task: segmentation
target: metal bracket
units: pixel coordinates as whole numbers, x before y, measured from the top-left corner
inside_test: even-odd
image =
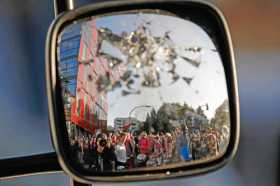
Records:
[[[54,4],[54,11],[55,17],[61,13],[68,10],[73,10],[74,8],[74,0],[53,0]]]

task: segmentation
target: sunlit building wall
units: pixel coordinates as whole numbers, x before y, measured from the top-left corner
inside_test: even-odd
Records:
[[[108,102],[106,93],[102,93],[98,91],[97,82],[98,78],[103,75],[108,74],[112,80],[117,80],[121,77],[117,70],[112,70],[109,68],[107,60],[101,57],[97,56],[97,52],[98,32],[94,21],[90,21],[82,24],[81,29],[81,37],[78,58],[77,86],[76,89],[76,99],[72,106],[71,117],[71,121],[76,124],[88,131],[94,133],[98,131],[105,131],[107,127]]]

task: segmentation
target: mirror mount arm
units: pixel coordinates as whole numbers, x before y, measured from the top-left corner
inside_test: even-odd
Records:
[[[55,17],[61,13],[68,10],[73,10],[75,5],[74,2],[74,0],[53,0],[54,4],[54,11]]]

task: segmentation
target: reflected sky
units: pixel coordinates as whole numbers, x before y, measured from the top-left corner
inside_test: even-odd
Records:
[[[114,118],[119,117],[128,117],[129,112],[137,105],[150,105],[157,109],[162,105],[163,101],[169,103],[173,102],[186,103],[194,108],[208,103],[209,107],[209,110],[205,110],[205,113],[208,118],[212,118],[214,116],[216,108],[221,105],[223,101],[227,98],[227,92],[224,72],[221,60],[217,52],[212,51],[211,49],[216,49],[211,39],[204,30],[197,25],[189,21],[169,16],[147,14],[131,15],[122,15],[101,17],[96,19],[96,24],[98,28],[108,28],[114,32],[112,33],[120,35],[124,30],[128,33],[133,32],[140,25],[148,23],[152,35],[162,37],[166,31],[170,32],[169,36],[174,43],[178,46],[185,47],[190,47],[197,46],[202,47],[202,54],[198,56],[191,55],[198,58],[201,62],[199,68],[195,68],[191,64],[179,59],[175,61],[177,66],[176,71],[179,75],[184,75],[188,77],[193,77],[193,80],[189,86],[182,79],[172,84],[168,83],[158,88],[154,89],[141,87],[141,95],[135,95],[121,96],[121,90],[117,89],[108,93],[109,110],[108,115],[108,124],[113,125]],[[168,77],[162,73],[161,76],[164,81],[168,82]],[[141,117],[145,117],[143,113]]]

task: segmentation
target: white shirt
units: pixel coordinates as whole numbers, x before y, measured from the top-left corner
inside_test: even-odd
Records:
[[[118,161],[124,163],[126,163],[127,158],[126,155],[126,149],[124,144],[117,144],[115,147],[115,152],[117,160]]]

